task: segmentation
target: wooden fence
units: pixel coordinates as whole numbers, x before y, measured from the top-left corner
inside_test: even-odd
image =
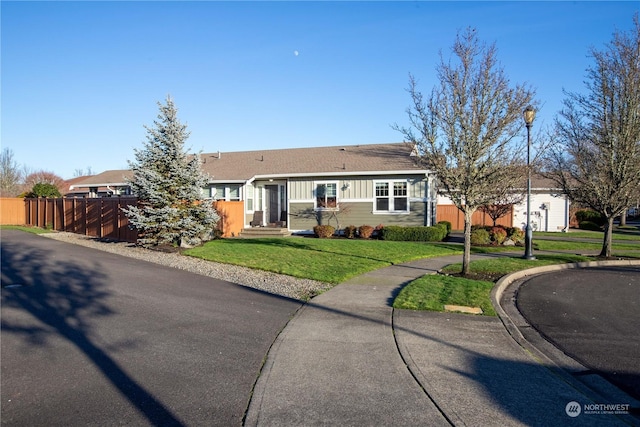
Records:
[[[223,232],[222,237],[231,237],[238,236],[244,227],[244,201],[214,201],[214,207],[220,217],[218,228]]]
[[[464,214],[454,205],[442,205],[438,204],[436,210],[436,221],[449,221],[452,225],[452,230],[464,230]],[[493,225],[493,220],[485,213],[476,210],[472,216],[472,225]],[[505,227],[513,227],[513,207],[508,214],[496,221],[496,225],[501,225]]]
[[[135,242],[137,238],[137,230],[129,228],[128,220],[121,209],[125,207],[137,203],[137,199],[129,197],[124,198],[52,198],[17,199],[22,203],[22,222],[16,221],[14,225],[27,225],[101,238],[107,238],[120,241]],[[18,202],[5,204],[6,200],[2,199],[2,224],[9,224],[6,219],[20,217],[20,209]],[[10,207],[18,212],[4,211]]]
[[[21,198],[0,198],[0,225],[26,225],[25,204],[25,199]]]

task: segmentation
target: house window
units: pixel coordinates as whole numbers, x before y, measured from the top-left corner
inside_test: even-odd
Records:
[[[249,211],[253,211],[254,209],[253,205],[254,203],[254,189],[253,185],[250,184],[245,187],[246,191],[247,209]]]
[[[408,212],[409,208],[408,197],[408,186],[406,181],[384,181],[375,183],[375,212]]]
[[[376,183],[375,187],[376,189],[376,199],[375,197],[376,209],[378,211],[389,211],[389,184],[385,182],[386,183]]]
[[[316,188],[315,192],[316,196],[316,209],[335,209],[337,206],[337,183],[316,183]]]
[[[235,201],[240,201],[240,185],[231,185],[227,186],[223,185],[218,185],[211,187],[211,196],[214,200]]]

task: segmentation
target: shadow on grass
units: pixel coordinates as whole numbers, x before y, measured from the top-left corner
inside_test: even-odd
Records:
[[[78,263],[57,261],[53,246],[48,247],[48,240],[35,237],[41,246],[19,244],[30,237],[22,232],[15,238],[6,238],[8,233],[4,233],[1,247],[2,309],[12,308],[27,312],[38,321],[27,326],[22,322],[2,318],[2,333],[20,335],[31,345],[47,347],[49,338],[62,337],[84,354],[128,401],[146,418],[151,425],[176,426],[184,425],[164,405],[126,373],[92,338],[92,325],[100,319],[116,313],[106,302],[108,296],[106,277],[100,270],[100,264],[92,267]]]

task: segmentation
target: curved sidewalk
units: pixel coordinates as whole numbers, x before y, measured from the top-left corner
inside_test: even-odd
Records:
[[[270,350],[252,396],[245,422],[247,426],[373,425],[378,426],[395,425],[457,425],[563,425],[600,426],[627,425],[624,419],[608,415],[581,417],[579,421],[566,415],[565,407],[572,401],[603,403],[599,396],[546,366],[546,362],[535,359],[512,338],[499,318],[457,314],[393,310],[390,303],[402,286],[420,276],[436,272],[445,265],[461,261],[461,256],[421,260],[389,267],[354,278],[313,299],[298,312],[281,333]]]

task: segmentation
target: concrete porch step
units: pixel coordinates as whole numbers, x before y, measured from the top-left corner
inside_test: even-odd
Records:
[[[284,228],[274,227],[253,227],[249,228],[243,228],[238,237],[245,238],[249,238],[272,237],[286,237],[291,235],[288,229]]]

